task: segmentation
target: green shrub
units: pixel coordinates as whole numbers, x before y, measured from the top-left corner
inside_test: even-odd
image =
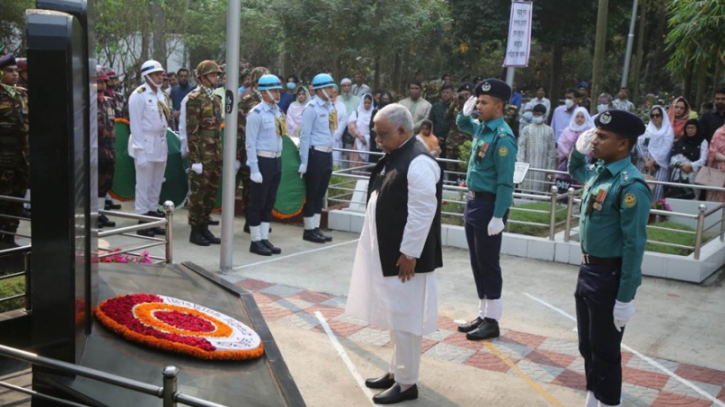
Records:
[[[25,280],[23,276],[2,280],[0,280],[0,299],[10,297],[19,294],[24,293],[25,289]],[[17,299],[0,303],[0,313],[18,309],[24,308],[25,302],[24,298]],[[0,272],[0,276],[4,275],[5,273]]]

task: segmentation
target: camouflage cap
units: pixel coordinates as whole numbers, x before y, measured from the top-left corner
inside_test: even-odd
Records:
[[[196,72],[196,77],[202,77],[209,74],[214,73],[221,74],[222,72],[219,66],[215,61],[209,60],[204,60],[197,65]]]
[[[269,74],[271,73],[268,68],[260,66],[255,68],[250,72],[250,80],[253,86],[256,86],[257,83],[260,78],[264,75]]]

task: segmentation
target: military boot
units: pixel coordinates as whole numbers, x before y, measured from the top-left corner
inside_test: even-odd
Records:
[[[216,237],[213,233],[209,231],[208,226],[209,225],[205,225],[201,226],[204,237],[212,244],[219,244],[221,243],[221,239]]]
[[[115,227],[116,223],[112,221],[109,220],[105,215],[101,214],[98,217],[98,226],[99,228],[108,227]]]
[[[105,211],[106,210],[117,210],[121,209],[122,206],[119,204],[114,203],[111,199],[105,199],[104,204]]]
[[[210,241],[205,237],[201,226],[192,226],[189,241],[193,244],[201,246],[210,246]]]

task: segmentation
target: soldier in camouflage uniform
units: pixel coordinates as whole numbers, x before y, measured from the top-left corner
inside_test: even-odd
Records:
[[[246,118],[249,112],[257,105],[264,101],[258,89],[258,82],[261,77],[266,74],[270,74],[270,71],[265,67],[260,66],[253,69],[250,74],[250,86],[242,93],[238,107],[238,122],[237,145],[237,159],[241,165],[237,175],[237,187],[241,180],[242,188],[242,205],[246,216],[249,208],[251,195],[250,172],[250,168],[246,165],[247,161],[246,144]],[[244,231],[249,233],[249,229],[248,222],[245,222]]]
[[[465,83],[458,89],[458,93],[453,103],[451,103],[447,113],[446,118],[451,124],[448,136],[446,139],[446,155],[448,159],[459,160],[463,159],[465,162],[469,157],[460,158],[459,148],[467,141],[472,140],[472,135],[460,130],[455,123],[455,119],[461,109],[472,93],[473,87],[470,83]],[[448,168],[453,171],[464,171],[465,166],[460,165],[456,166],[452,165]],[[456,181],[460,176],[455,174],[448,178]]]
[[[215,61],[207,60],[198,64],[196,71],[197,88],[189,93],[186,105],[186,130],[188,142],[188,159],[191,164],[190,178],[191,192],[189,199],[189,223],[191,227],[190,242],[197,245],[206,246],[213,244],[220,244],[221,240],[212,234],[208,228],[208,221],[215,202],[222,170],[222,153],[221,136],[222,110],[221,99],[213,93],[222,71]]]
[[[126,99],[122,93],[116,91],[120,83],[117,75],[115,71],[109,68],[103,68],[108,78],[105,82],[106,84],[106,88],[105,95],[110,98],[110,102],[115,112],[115,118],[128,118],[127,112]]]
[[[27,93],[25,89],[16,86],[19,76],[16,60],[12,54],[0,56],[0,195],[23,198],[29,185],[30,162],[29,158],[28,119],[28,108]],[[0,217],[0,242],[15,246],[15,234],[19,225],[19,220]],[[0,201],[0,213],[18,217],[22,216],[23,203]]]
[[[98,66],[97,69],[97,103],[98,137],[97,141],[98,149],[98,192],[99,208],[105,208],[105,202],[106,196],[113,184],[113,180],[115,169],[115,159],[116,155],[115,148],[114,110],[109,97],[105,96],[107,75],[103,67]],[[98,220],[98,227],[115,227],[115,222],[110,221],[105,215],[99,213]]]

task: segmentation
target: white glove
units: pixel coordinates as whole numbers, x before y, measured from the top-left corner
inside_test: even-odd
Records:
[[[593,128],[586,131],[580,135],[576,142],[576,148],[578,152],[584,155],[588,155],[593,150],[592,142],[596,136],[596,128]]]
[[[632,301],[625,303],[616,300],[613,312],[613,319],[615,327],[620,333],[622,330],[635,313],[635,308]]]
[[[478,100],[476,96],[471,96],[466,102],[464,105],[462,112],[464,116],[470,116],[474,110],[477,104]]]
[[[201,174],[203,170],[203,164],[199,163],[194,163],[193,165],[192,163],[191,170],[194,172],[198,174]]]
[[[180,151],[182,158],[187,156],[188,152],[188,148],[184,145],[182,143],[180,150]]]
[[[251,181],[257,183],[261,183],[263,182],[263,178],[261,173],[259,172],[252,172],[250,176]]]
[[[241,162],[239,160],[235,160],[234,166],[235,170],[235,172],[239,170],[241,166]]]
[[[306,173],[307,169],[307,164],[302,164],[299,166],[298,173],[299,173],[301,177]]]
[[[148,162],[147,158],[145,156],[141,155],[142,156],[138,156],[135,158],[136,164],[140,167],[144,167]]]
[[[488,225],[488,234],[489,236],[493,236],[498,234],[502,232],[505,226],[503,220],[500,218],[492,217],[492,218]]]

